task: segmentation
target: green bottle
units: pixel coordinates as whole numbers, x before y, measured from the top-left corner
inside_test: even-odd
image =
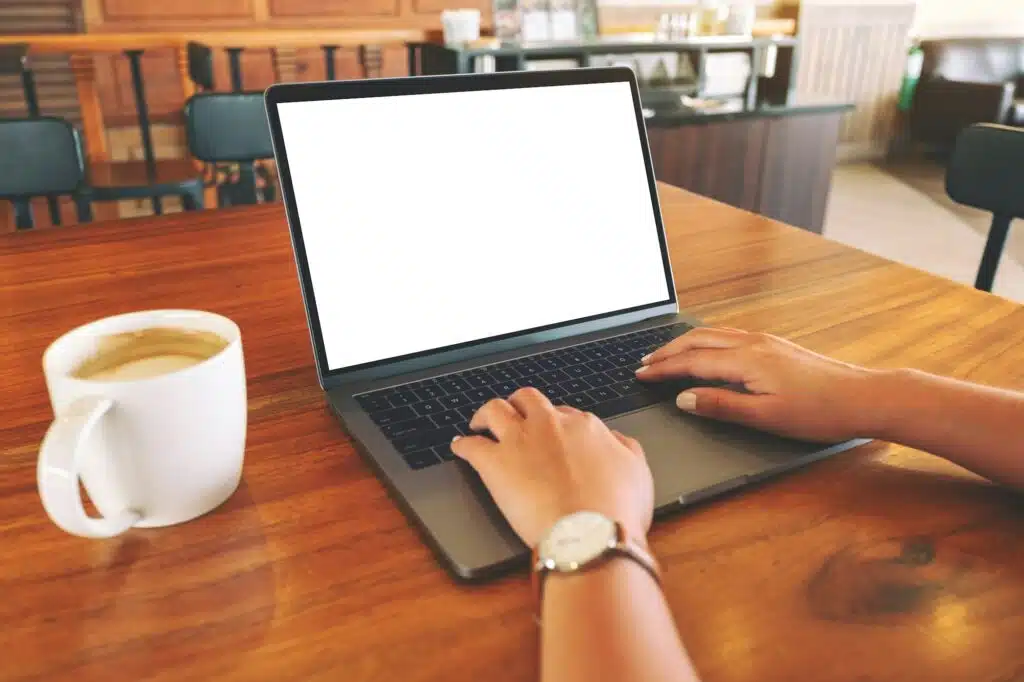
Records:
[[[910,110],[916,88],[920,78],[922,71],[924,56],[923,51],[918,43],[915,42],[911,47],[908,54],[906,69],[904,75],[899,94],[898,102],[898,106],[901,111],[906,112]]]

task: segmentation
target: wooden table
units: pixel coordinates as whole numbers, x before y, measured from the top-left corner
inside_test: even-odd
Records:
[[[0,236],[0,338],[4,392],[0,412],[0,680],[535,680],[537,632],[525,573],[475,587],[459,587],[440,569],[328,412],[318,388],[283,213],[274,206],[167,216]],[[665,565],[667,594],[690,652],[705,682],[875,680],[1012,680],[1024,675],[1024,510],[1017,498],[924,454],[876,443],[664,520],[652,532],[652,546]],[[35,453],[50,416],[39,361],[43,349],[59,332],[100,316],[136,309],[172,306],[209,309],[235,318],[243,330],[250,389],[250,425],[244,484],[222,509],[181,527],[131,532],[119,540],[93,541],[64,535],[45,518],[35,491]],[[912,366],[1006,386],[1024,386],[1024,308],[673,188],[661,188],[681,305],[711,322],[781,334],[823,352],[875,366]]]

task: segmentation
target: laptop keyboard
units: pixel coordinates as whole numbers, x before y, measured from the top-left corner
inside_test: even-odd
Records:
[[[641,384],[634,375],[642,357],[693,327],[680,323],[631,333],[462,371],[358,395],[356,399],[413,470],[455,459],[449,444],[455,436],[470,434],[469,421],[478,408],[495,397],[507,397],[521,387],[532,386],[544,393],[554,405],[569,405],[606,419],[674,398],[680,387],[676,384]]]

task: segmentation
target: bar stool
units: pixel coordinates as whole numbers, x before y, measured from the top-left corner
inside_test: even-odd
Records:
[[[57,197],[70,196],[74,202],[79,223],[93,220],[88,193],[82,144],[77,130],[66,120],[55,117],[35,117],[22,119],[0,119],[0,189],[0,199],[13,202],[16,230],[32,229],[35,225],[30,199],[45,196],[51,203],[51,223],[61,225],[61,217]]]
[[[1013,218],[1024,218],[1024,128],[983,123],[972,125],[961,132],[956,141],[946,174],[946,192],[957,203],[992,212],[993,219],[975,283],[975,288],[990,292]]]

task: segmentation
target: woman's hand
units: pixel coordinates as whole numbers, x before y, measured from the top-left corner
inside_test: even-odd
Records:
[[[593,510],[621,523],[631,538],[641,542],[650,527],[653,507],[653,481],[641,447],[636,441],[610,429],[595,415],[564,406],[555,408],[542,393],[532,388],[523,388],[515,392],[508,400],[496,399],[485,404],[473,417],[469,426],[476,431],[489,430],[497,442],[483,436],[459,437],[452,444],[452,450],[476,470],[511,526],[528,546],[535,547],[549,529],[562,517],[579,510]]]
[[[636,376],[644,382],[686,377],[723,381],[744,387],[746,393],[720,388],[695,388],[682,392],[676,400],[680,409],[700,415],[739,423],[787,436],[815,441],[834,442],[867,435],[874,427],[875,402],[872,392],[876,372],[821,356],[785,340],[771,335],[716,328],[698,328],[675,339],[645,358]]]

